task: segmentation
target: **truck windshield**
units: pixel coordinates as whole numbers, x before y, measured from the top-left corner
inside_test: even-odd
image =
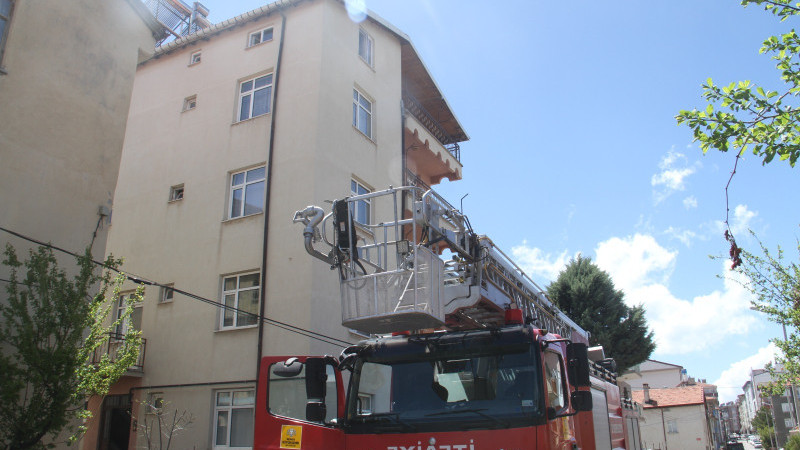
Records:
[[[375,362],[366,360],[356,365],[351,382],[346,426],[354,433],[441,431],[482,428],[503,428],[533,425],[543,420],[543,402],[541,376],[535,356],[532,352],[519,352],[458,357],[432,358],[421,361]]]

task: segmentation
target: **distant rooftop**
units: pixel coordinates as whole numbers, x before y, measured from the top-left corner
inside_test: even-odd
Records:
[[[693,386],[665,389],[649,389],[650,399],[656,404],[649,404],[644,402],[644,390],[633,391],[632,396],[634,401],[642,405],[644,409],[682,406],[697,405],[702,405],[705,401],[703,386],[697,385]]]

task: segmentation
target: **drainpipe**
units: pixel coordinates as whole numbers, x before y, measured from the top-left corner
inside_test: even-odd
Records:
[[[274,152],[273,149],[275,136],[278,90],[281,77],[280,72],[284,42],[286,21],[286,17],[283,11],[283,4],[279,4],[277,8],[282,17],[280,39],[277,59],[275,67],[275,77],[273,87],[273,102],[267,161],[266,176],[265,184],[267,194],[265,200],[262,262],[260,302],[256,370],[256,380],[259,379],[261,366],[260,362],[263,355],[264,324],[267,283],[267,270],[268,240],[270,212],[270,198],[272,194],[271,183],[272,179],[273,157]]]
[[[402,82],[401,84],[401,98],[400,102],[401,116],[401,180],[401,186],[406,186],[406,181],[405,179],[407,171],[407,152],[405,143],[406,116],[404,103],[402,99]],[[407,193],[404,193],[401,197],[401,215],[405,213],[407,200]]]

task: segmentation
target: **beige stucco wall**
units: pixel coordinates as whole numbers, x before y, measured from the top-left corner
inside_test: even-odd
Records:
[[[355,341],[361,338],[342,327],[337,273],[304,251],[301,225],[291,223],[294,212],[312,203],[329,208],[324,201],[349,195],[351,176],[375,189],[401,185],[401,88],[400,43],[396,36],[371,22],[352,23],[340,2],[325,0],[301,3],[287,11],[284,46],[274,112],[240,123],[234,122],[239,81],[276,70],[282,20],[278,13],[221,33],[142,64],[136,74],[107,251],[126,258],[125,268],[137,274],[218,301],[221,294],[221,276],[261,270],[265,213],[227,221],[230,173],[267,163],[273,114],[275,121],[267,267],[265,312],[268,317],[340,339]],[[171,303],[158,304],[159,289],[148,286],[143,312],[142,332],[148,343],[142,386],[248,380],[256,376],[258,328],[218,331],[219,309],[176,293]],[[196,418],[191,434],[175,441],[176,448],[211,445],[214,386],[199,388],[168,388],[164,393],[175,408],[189,410]],[[342,349],[268,325],[264,329],[264,355],[337,354]],[[356,86],[373,100],[373,139],[368,139],[352,126],[352,90]],[[375,67],[369,67],[357,55],[359,25],[375,38]],[[246,49],[248,33],[273,25],[274,41]],[[170,186],[184,184],[184,200],[168,203]],[[181,113],[185,97],[197,95],[197,108]],[[200,49],[203,62],[189,66],[190,54]]]
[[[643,411],[643,419],[640,423],[641,439],[645,448],[664,448],[688,450],[704,450],[712,448],[708,438],[708,432],[704,406],[700,405],[685,406],[664,408],[648,408]],[[670,420],[675,420],[677,428],[677,433],[670,433],[668,424]]]
[[[3,226],[36,238],[79,252],[89,244],[98,219],[98,207],[110,205],[116,182],[134,74],[140,51],[152,51],[155,42],[151,31],[126,0],[78,0],[67,2],[30,0],[16,2],[2,65],[5,73],[0,75],[0,147],[0,222]],[[104,255],[105,230],[101,229],[94,247],[97,257]],[[9,235],[1,234],[0,243],[9,240]],[[24,245],[18,240],[10,240],[16,245]]]

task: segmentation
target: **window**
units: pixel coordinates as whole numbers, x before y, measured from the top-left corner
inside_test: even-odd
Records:
[[[265,166],[235,173],[231,175],[230,206],[230,212],[229,219],[260,213],[263,211],[265,182]]]
[[[184,194],[184,186],[184,184],[177,185],[170,187],[169,202],[173,202],[183,200]]]
[[[270,112],[273,75],[269,74],[244,81],[240,84],[239,101],[239,109],[238,120],[240,121],[266,114]]]
[[[195,95],[184,98],[183,107],[182,111],[187,111],[191,110],[195,108],[197,104],[197,99],[196,95]]]
[[[273,40],[273,29],[274,28],[270,27],[265,29],[254,32],[249,34],[248,41],[248,47],[252,47],[259,44]]]
[[[3,56],[12,12],[14,5],[14,0],[0,0],[0,65],[2,62]]]
[[[790,428],[794,427],[794,424],[792,419],[790,418],[788,419],[784,419],[785,426],[786,428]]]
[[[127,334],[130,329],[141,330],[142,312],[142,301],[138,301],[133,304],[133,311],[128,317],[118,323],[115,327],[115,331],[116,337],[122,337]],[[133,298],[134,294],[133,292],[120,294],[117,301],[114,314],[115,321],[119,320],[125,313],[128,306],[128,302]]]
[[[353,89],[353,125],[365,135],[371,139],[372,137],[372,103],[357,90]]]
[[[677,421],[675,420],[668,420],[667,423],[667,429],[668,433],[678,433],[677,425]]]
[[[783,412],[791,412],[791,404],[789,403],[782,403],[781,406],[781,408]]]
[[[275,370],[277,365],[284,365],[279,363],[271,365],[268,389],[268,410],[271,415],[306,420],[306,406],[308,401],[305,378],[305,367],[295,376],[276,375]],[[337,397],[336,378],[333,366],[326,364],[327,386],[324,401],[326,408],[326,414],[325,423],[329,423],[337,417]]]
[[[557,353],[550,351],[545,353],[544,361],[545,369],[545,383],[548,401],[548,406],[553,408],[558,412],[568,405],[566,397],[567,391],[565,384],[564,370],[561,356]]]
[[[260,297],[260,273],[252,273],[247,274],[225,277],[223,281],[222,303],[227,307],[222,311],[220,323],[220,329],[229,329],[250,326],[257,324],[259,311]]]
[[[165,287],[162,287],[160,292],[159,303],[164,303],[171,302],[174,297],[174,290],[173,285],[169,285]]]
[[[152,392],[147,394],[147,400],[145,406],[146,414],[153,414],[158,413],[163,411],[164,405],[164,396],[163,392]]]
[[[196,51],[190,55],[190,61],[189,65],[193,65],[197,64],[201,62],[201,51]]]
[[[354,207],[353,216],[354,221],[363,224],[369,224],[371,216],[371,199],[357,200],[352,207]],[[351,196],[361,195],[370,193],[372,191],[367,188],[356,180],[351,180]]]
[[[233,448],[238,447],[252,447],[254,431],[254,411],[255,393],[253,389],[244,390],[229,390],[216,392],[214,419],[214,439],[215,447]]]
[[[372,415],[372,401],[373,395],[369,394],[365,394],[359,393],[358,396],[358,415]]]
[[[371,36],[367,32],[362,29],[359,29],[359,33],[358,50],[359,55],[369,66],[373,66],[373,54],[374,42]]]

